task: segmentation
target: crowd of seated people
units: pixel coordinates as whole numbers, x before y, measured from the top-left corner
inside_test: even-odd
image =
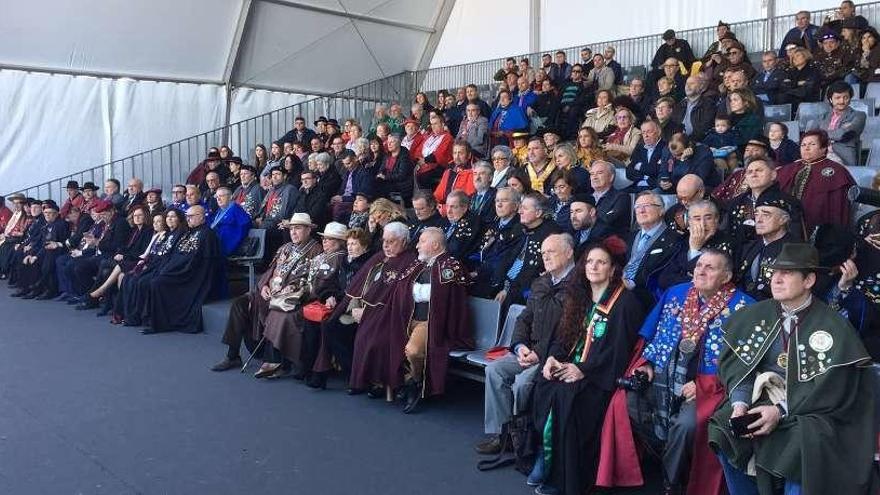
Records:
[[[839,15],[818,28],[801,12],[779,51],[766,51],[756,71],[729,25],[719,22],[717,39],[700,59],[670,29],[644,77],[625,81],[612,46],[595,54],[587,47],[573,64],[560,52],[545,55],[539,68],[510,58],[496,74],[497,98],[485,102],[474,84],[437,94],[437,102],[420,92],[411,104],[378,105],[372,125],[320,116],[310,128],[302,117],[269,148],[257,144],[250,159],[242,160],[227,145],[213,149],[167,197],[132,177],[123,193],[120,182],[69,184],[64,204],[12,195],[0,211],[0,279],[8,279],[18,298],[61,301],[147,333],[200,330],[201,303],[226,294],[226,259],[241,253],[249,228],[265,229],[264,272],[248,292],[234,296],[222,341],[227,350],[213,371],[243,368],[242,343],[259,365],[254,377],[270,381],[289,376],[324,390],[331,375],[342,373],[349,394],[396,401],[410,414],[444,394],[450,351],[474,349],[468,296],[500,302],[502,321],[512,305],[522,305],[508,351],[493,356],[485,371],[485,438],[476,445],[478,453],[498,456],[527,436],[533,448],[523,469],[537,493],[580,494],[593,487],[635,486],[645,481],[637,459],[642,445],[659,454],[665,493],[869,493],[876,445],[873,381],[866,366],[880,355],[880,217],[875,210],[855,219],[856,183],[846,166],[859,163],[858,140],[867,116],[851,107],[852,82],[870,83],[880,67],[876,32],[844,1]],[[783,122],[764,122],[764,105],[828,100],[829,112],[814,119],[795,141]]]

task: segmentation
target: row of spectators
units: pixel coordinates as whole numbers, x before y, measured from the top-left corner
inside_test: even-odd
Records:
[[[613,48],[569,66],[561,52],[539,69],[511,60],[496,76],[503,84],[494,102],[483,101],[474,85],[439,94],[435,105],[420,92],[405,116],[401,105],[379,106],[372,126],[320,117],[310,129],[303,118],[268,148],[257,145],[248,164],[226,146],[211,150],[163,203],[163,192],[131,178],[124,194],[113,178],[103,185],[69,183],[65,204],[11,195],[12,210],[0,211],[0,278],[8,278],[20,297],[65,300],[80,309],[98,308],[115,323],[145,327],[143,333],[200,330],[200,306],[208,297],[226,297],[226,257],[253,254],[248,228],[266,229],[265,272],[252,290],[234,299],[223,341],[228,350],[215,372],[241,367],[241,344],[262,362],[256,378],[296,377],[321,390],[334,369],[341,369],[351,393],[400,399],[407,414],[444,392],[449,351],[474,347],[467,295],[500,301],[504,315],[513,304],[523,305],[509,350],[495,355],[486,369],[486,439],[476,447],[483,454],[502,454],[513,439],[537,438],[538,449],[520,459],[538,493],[581,493],[589,487],[626,485],[642,478],[638,466],[619,461],[614,476],[598,467],[616,451],[636,452],[631,432],[661,451],[666,493],[756,493],[754,485],[784,484],[789,493],[867,493],[877,434],[872,435],[873,393],[863,367],[879,354],[880,215],[873,211],[853,222],[852,200],[858,189],[844,164],[856,164],[859,118],[849,104],[853,89],[843,80],[856,69],[828,79],[810,59],[821,37],[823,52],[858,21],[845,3],[820,37],[800,15],[780,54],[766,52],[764,72],[750,74],[745,49],[722,22],[718,41],[698,63],[686,43],[667,32],[646,79],[634,79],[624,92]],[[794,143],[783,123],[773,123],[764,137],[763,103],[816,101],[825,87],[831,110]],[[756,413],[748,421],[749,438],[731,433],[729,419]],[[756,478],[745,471],[753,451],[759,460]],[[805,422],[818,416],[828,427],[812,429]],[[766,83],[782,70],[777,89]]]

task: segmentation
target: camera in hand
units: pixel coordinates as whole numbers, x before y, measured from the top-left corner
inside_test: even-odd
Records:
[[[618,378],[616,382],[617,386],[626,390],[637,392],[641,392],[647,389],[650,383],[646,372],[637,370],[631,376]]]

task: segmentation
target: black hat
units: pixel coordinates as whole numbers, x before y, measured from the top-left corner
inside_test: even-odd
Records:
[[[86,190],[98,191],[100,189],[92,182],[91,181],[84,183],[84,184],[81,188],[81,190],[85,191]]]
[[[372,195],[367,192],[363,191],[360,191],[355,194],[356,198],[358,196],[364,197],[368,202],[372,202],[374,199],[373,195]]]
[[[596,203],[595,199],[592,194],[582,193],[574,194],[571,200],[571,203],[579,202],[588,204],[591,206],[595,207]]]
[[[805,243],[785,243],[779,255],[773,263],[767,265],[769,269],[798,270],[805,270],[816,271],[826,269],[819,265],[819,254],[817,249],[813,245]]]
[[[324,116],[320,116],[320,117],[312,123],[315,125],[317,125],[322,122],[326,124],[328,121],[328,119]]]
[[[782,210],[790,215],[795,207],[791,202],[791,198],[786,195],[777,187],[771,187],[761,193],[758,198],[755,204],[755,208],[764,206],[769,207],[774,207]]]
[[[56,202],[50,199],[43,201],[42,205],[44,210],[49,209],[57,211],[59,210],[59,207]]]
[[[546,126],[539,129],[536,135],[542,137],[547,134],[553,134],[560,137],[563,136],[561,132],[553,126]]]
[[[210,159],[218,159],[220,158],[220,154],[219,151],[209,151],[208,155],[207,153],[207,158]]]
[[[819,40],[822,41],[833,39],[840,41],[840,36],[837,32],[829,28],[825,28],[820,31],[819,36]]]
[[[670,29],[668,29],[663,33],[662,38],[665,41],[671,40],[676,38],[676,34],[674,30]]]
[[[327,120],[326,124],[332,125],[338,128],[340,127],[338,120],[332,118]]]
[[[77,181],[73,180],[71,180],[67,182],[66,189],[79,189],[79,185]]]
[[[233,156],[224,160],[228,163],[237,163],[237,164],[241,165],[243,162],[242,158],[238,156]]]
[[[256,168],[254,166],[247,164],[243,164],[240,170],[242,171],[247,170],[254,174],[255,175],[258,173]]]
[[[838,224],[823,224],[816,227],[810,239],[813,244],[819,253],[819,264],[823,266],[832,267],[839,266],[852,257],[856,244],[856,236],[847,228]]]
[[[29,198],[31,197],[27,198],[27,202],[28,206],[38,205],[42,205],[42,201],[34,198]]]

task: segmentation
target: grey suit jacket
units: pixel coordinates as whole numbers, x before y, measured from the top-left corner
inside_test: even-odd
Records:
[[[832,143],[832,151],[841,158],[843,165],[858,165],[860,138],[866,122],[866,114],[848,107],[845,111],[835,130],[828,130],[832,115],[831,109],[824,113],[816,120],[810,122],[806,129],[821,129],[826,131]]]
[[[457,138],[464,139],[468,142],[474,152],[481,157],[486,157],[488,152],[489,136],[489,127],[488,120],[485,116],[480,116],[475,123],[468,126],[466,121],[462,121]],[[466,126],[467,129],[465,133]]]

